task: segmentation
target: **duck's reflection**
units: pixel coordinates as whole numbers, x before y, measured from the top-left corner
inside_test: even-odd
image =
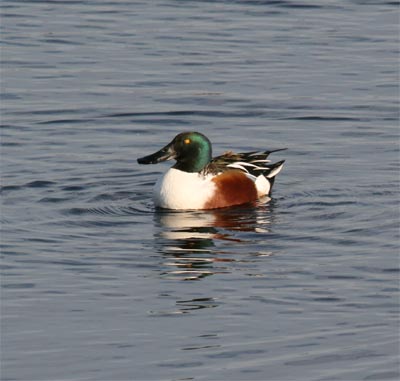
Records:
[[[230,273],[230,268],[226,262],[236,262],[238,257],[234,253],[247,253],[248,245],[244,245],[241,250],[236,249],[239,244],[254,243],[255,235],[250,233],[268,233],[272,220],[272,204],[263,204],[259,202],[236,207],[206,211],[190,211],[182,212],[159,210],[155,213],[155,231],[156,244],[163,256],[163,276],[188,280],[197,280],[218,273]]]

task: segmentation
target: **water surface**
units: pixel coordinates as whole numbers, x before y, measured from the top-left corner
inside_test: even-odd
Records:
[[[177,1],[159,0],[150,2],[4,1],[2,8],[2,97],[1,376],[2,380],[387,380],[399,378],[399,271],[399,255],[398,5],[391,1]],[[271,158],[287,162],[278,176],[271,201],[214,211],[180,212],[156,211],[151,202],[152,185],[169,164],[139,166],[135,160],[162,147],[181,131],[198,130],[211,139],[215,156],[229,149],[240,151],[288,147]]]

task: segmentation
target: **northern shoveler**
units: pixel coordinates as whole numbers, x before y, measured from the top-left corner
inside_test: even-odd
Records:
[[[152,164],[171,159],[176,159],[176,164],[165,173],[156,183],[153,197],[156,207],[179,210],[202,209],[213,209],[237,205],[253,201],[264,196],[270,196],[275,177],[282,169],[284,160],[271,164],[267,158],[269,154],[281,150],[239,153],[227,152],[220,156],[213,158],[211,144],[208,138],[199,132],[185,132],[179,134],[166,146],[153,154],[138,159],[138,164]]]

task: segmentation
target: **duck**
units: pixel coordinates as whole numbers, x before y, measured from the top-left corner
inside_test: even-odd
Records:
[[[162,176],[156,182],[153,192],[153,201],[157,208],[176,210],[203,210],[224,208],[251,202],[264,197],[270,197],[276,175],[282,170],[285,159],[271,164],[267,158],[271,153],[287,149],[285,148],[268,151],[258,151],[239,153],[229,151],[219,156],[212,158],[212,145],[209,139],[200,132],[191,131],[179,133],[172,141],[155,153],[137,159],[138,164],[155,164],[168,160],[175,159],[176,163]]]

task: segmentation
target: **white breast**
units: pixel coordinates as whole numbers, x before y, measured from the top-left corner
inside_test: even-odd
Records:
[[[190,173],[171,168],[156,183],[153,196],[155,205],[159,207],[171,209],[202,209],[204,205],[211,197],[216,188],[215,184],[211,180],[212,176],[210,175],[204,176],[197,173]]]

